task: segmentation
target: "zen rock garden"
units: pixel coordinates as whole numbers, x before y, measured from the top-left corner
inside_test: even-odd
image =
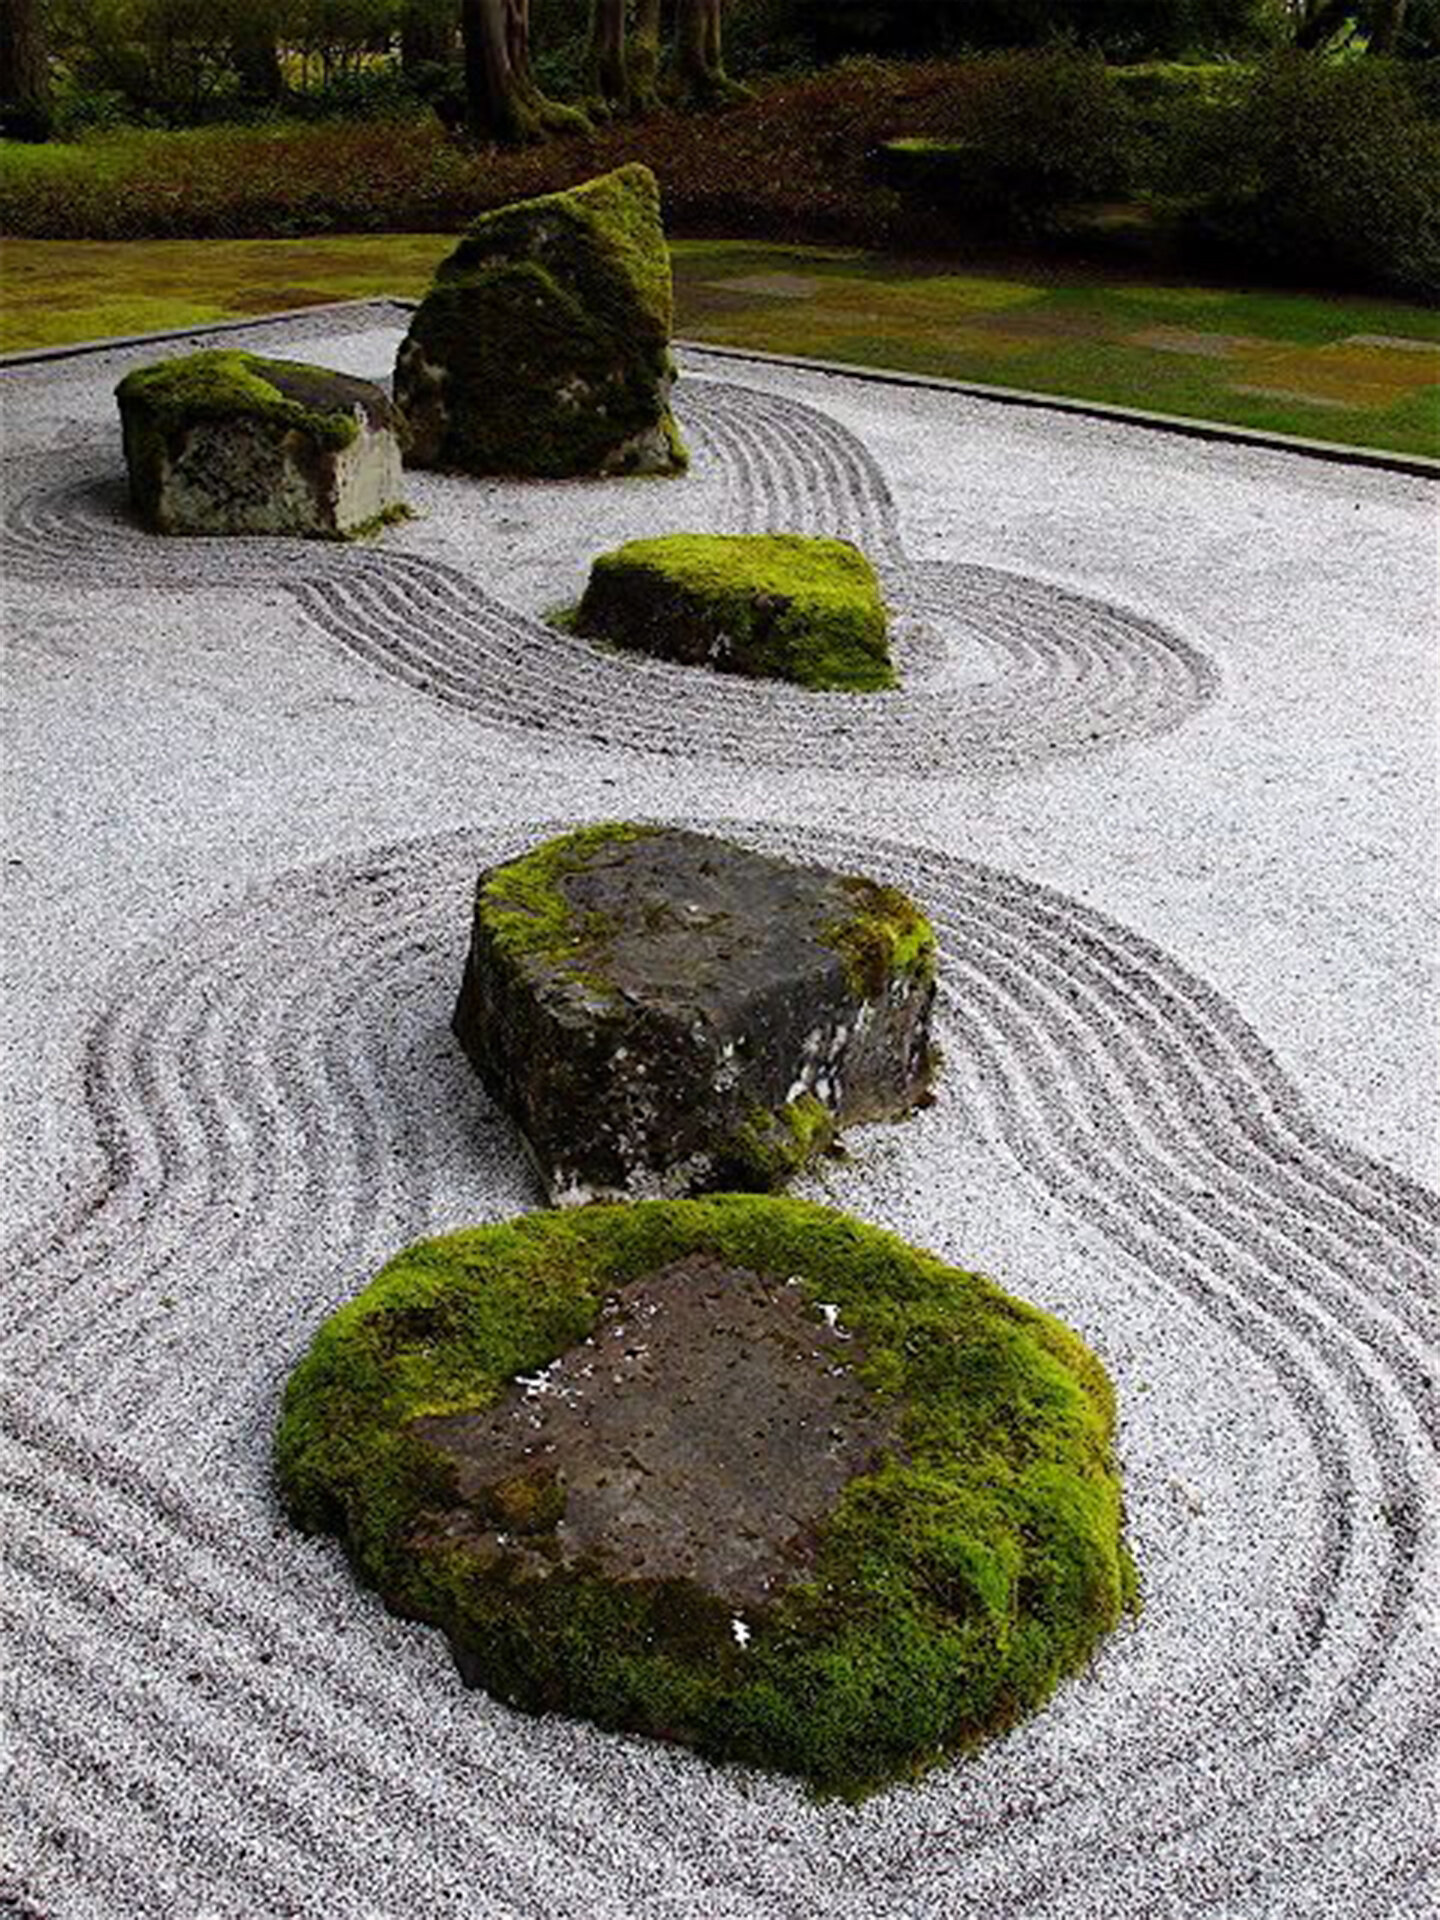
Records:
[[[672,288],[656,180],[644,166],[629,165],[578,188],[483,215],[440,268],[397,356],[393,401],[374,385],[327,370],[228,350],[195,354],[134,371],[117,388],[132,501],[142,522],[154,532],[223,535],[286,534],[344,538],[404,516],[400,463],[467,473],[548,476],[681,473],[688,462],[670,411]]]
[[[461,1049],[525,1143],[552,1210],[414,1245],[321,1327],[289,1385],[277,1443],[278,1483],[295,1524],[340,1538],[357,1573],[397,1611],[441,1627],[467,1680],[524,1709],[559,1711],[796,1775],[820,1791],[860,1795],[974,1745],[1038,1707],[1133,1603],[1107,1377],[1076,1335],[996,1288],[853,1218],[778,1193],[856,1124],[906,1117],[932,1096],[937,942],[920,905],[879,880],[781,860],[696,831],[615,822],[579,828],[480,874],[453,1027]],[[582,187],[483,215],[440,268],[398,354],[393,394],[328,370],[231,351],[200,353],[129,373],[117,389],[133,500],[143,524],[159,533],[348,537],[403,514],[400,465],[541,478],[682,473],[686,459],[671,413],[670,274],[654,177],[632,165]],[[885,607],[874,569],[852,545],[777,531],[759,535],[668,534],[597,556],[571,625],[584,637],[693,668],[788,680],[819,695],[893,688]]]
[[[455,1027],[468,1055],[531,1149],[557,1209],[415,1245],[323,1327],[289,1385],[276,1449],[281,1488],[297,1525],[340,1536],[357,1571],[398,1612],[442,1627],[465,1679],[526,1710],[556,1710],[797,1775],[819,1791],[858,1795],[917,1772],[1035,1709],[1134,1602],[1106,1373],[1078,1339],[1051,1318],[845,1214],[769,1194],[709,1190],[778,1188],[851,1121],[901,1116],[926,1097],[937,1061],[930,1035],[937,946],[927,921],[905,894],[867,879],[784,862],[696,832],[612,824],[577,830],[481,875]]]
[[[132,505],[150,531],[176,534],[356,537],[408,516],[400,467],[540,478],[684,473],[688,460],[670,409],[672,286],[657,186],[647,168],[632,164],[574,189],[484,214],[441,265],[397,355],[393,399],[372,384],[321,368],[228,350],[196,353],[131,372],[117,388]],[[781,532],[756,535],[677,534],[636,542],[595,558],[583,598],[567,622],[577,633],[611,646],[710,670],[789,681],[813,691],[880,692],[896,686],[881,587],[871,564],[851,543]]]

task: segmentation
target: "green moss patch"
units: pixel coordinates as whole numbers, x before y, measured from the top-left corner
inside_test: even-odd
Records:
[[[826,933],[827,942],[842,955],[851,989],[875,1001],[883,997],[897,979],[931,982],[935,977],[938,946],[932,925],[902,890],[874,882],[862,876],[850,876],[845,883],[855,902],[854,913],[831,924]]]
[[[834,1113],[814,1095],[805,1093],[773,1111],[757,1107],[743,1122],[719,1157],[714,1184],[745,1192],[774,1192],[786,1186],[796,1175],[822,1155],[835,1151],[840,1130]]]
[[[888,647],[886,611],[874,568],[849,542],[788,534],[740,535],[677,534],[629,543],[596,559],[576,616],[576,631],[607,643],[669,659],[760,678],[783,679],[814,690],[878,691],[897,685]]]
[[[672,285],[655,178],[643,165],[628,165],[578,187],[483,214],[440,267],[397,358],[396,395],[409,425],[413,463],[474,472],[550,477],[607,472],[682,470],[686,456],[669,409]]]
[[[787,1771],[823,1791],[859,1795],[965,1749],[1024,1718],[1085,1661],[1136,1598],[1113,1451],[1113,1395],[1102,1366],[1070,1330],[994,1286],[840,1213],[795,1201],[729,1196],[534,1215],[413,1245],[322,1327],[288,1385],[275,1453],[280,1489],[296,1524],[343,1539],[358,1574],[399,1611],[443,1626],[467,1676],[508,1702],[685,1742],[706,1755]],[[563,1480],[522,1473],[464,1507],[455,1459],[435,1438],[447,1421],[501,1407],[507,1398],[601,1328],[619,1290],[697,1256],[798,1291],[812,1323],[849,1337],[853,1371],[889,1437],[883,1456],[849,1478],[773,1598],[745,1608],[743,1636],[727,1593],[682,1577],[627,1579],[624,1565],[566,1557]]]
[[[251,418],[304,434],[318,446],[338,450],[354,442],[359,430],[354,410],[361,383],[321,368],[226,349],[205,351],[138,369],[124,377],[115,391],[123,411],[145,412],[159,432],[170,434],[203,419]]]
[[[603,848],[627,844],[656,830],[623,822],[606,822],[578,829],[545,842],[526,855],[489,871],[483,878],[477,905],[496,949],[512,962],[531,957],[569,978],[601,990],[608,990],[596,973],[614,928],[603,916],[576,910],[560,884],[566,876],[583,871]]]

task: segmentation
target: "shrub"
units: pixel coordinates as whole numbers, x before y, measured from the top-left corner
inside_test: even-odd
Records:
[[[1212,117],[1208,164],[1216,182],[1190,223],[1193,240],[1243,264],[1334,283],[1337,279],[1385,286],[1424,297],[1440,294],[1440,127],[1426,117],[1402,70],[1375,58],[1336,64],[1290,53],[1263,64]]]
[[[119,128],[127,123],[129,110],[123,96],[117,92],[82,87],[70,77],[63,77],[54,91],[52,137],[62,141],[72,141],[94,131]]]
[[[1032,230],[1053,224],[1066,206],[1125,189],[1134,171],[1133,119],[1102,60],[1055,47],[1044,52],[991,55],[968,64],[972,84],[943,114],[933,108],[926,117],[941,139],[913,139],[889,147],[892,176],[900,186],[915,181],[922,195],[968,229]]]
[[[430,90],[422,93],[422,82],[403,72],[396,64],[376,64],[337,74],[318,87],[292,97],[291,110],[306,119],[395,120],[422,113],[426,100],[444,87],[447,77],[445,68],[422,69],[423,82]]]
[[[937,117],[948,123],[971,83],[957,64],[890,68],[868,62],[770,88],[721,117],[670,112],[509,153],[469,148],[448,137],[437,119],[227,127],[168,133],[135,130],[91,138],[50,152],[35,166],[19,148],[0,148],[0,229],[15,235],[65,238],[238,237],[319,231],[414,230],[459,227],[487,208],[566,187],[635,159],[650,165],[662,183],[667,223],[694,234],[784,236],[799,241],[882,244],[899,236],[900,202],[867,169],[866,156],[886,138]]]
[[[1264,38],[1273,23],[1273,10],[1262,0],[931,0],[923,6],[912,0],[735,0],[735,44],[755,43],[792,62],[798,49],[809,60],[821,62],[859,53],[909,57],[953,53],[968,49],[1034,47],[1063,35],[1115,59],[1173,55],[1199,48],[1249,47]]]
[[[51,149],[0,144],[0,230],[20,236],[65,238],[260,237],[308,232],[455,229],[489,208],[573,185],[636,159],[659,177],[669,230],[694,235],[924,250],[991,229],[1031,233],[1055,226],[1067,203],[1138,191],[1175,204],[1194,255],[1262,273],[1362,282],[1424,296],[1437,291],[1435,182],[1440,178],[1440,127],[1427,116],[1423,65],[1366,58],[1336,66],[1293,54],[1261,67],[1153,68],[1117,77],[1094,60],[1054,51],[913,64],[854,61],[802,79],[771,83],[722,116],[667,112],[518,151],[474,150],[449,137],[436,117],[97,134]],[[899,138],[941,145],[955,180],[900,184],[874,158]]]

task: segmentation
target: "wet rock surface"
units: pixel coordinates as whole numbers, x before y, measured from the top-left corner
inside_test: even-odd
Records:
[[[898,1420],[854,1376],[864,1352],[830,1313],[807,1305],[800,1284],[734,1267],[699,1252],[625,1286],[607,1300],[592,1335],[482,1413],[418,1419],[411,1429],[454,1464],[459,1498],[428,1532],[427,1544],[459,1544],[488,1567],[504,1561],[518,1577],[538,1578],[582,1566],[622,1581],[685,1581],[732,1609],[761,1608],[811,1567],[817,1527],[851,1477],[873,1470],[893,1443]]]
[[[905,896],[860,877],[792,864],[687,830],[619,829],[614,839],[592,829],[481,876],[466,969],[453,1026],[491,1094],[518,1124],[555,1204],[777,1186],[847,1122],[899,1116],[925,1098],[933,1069],[929,1027],[935,987],[930,931]]]

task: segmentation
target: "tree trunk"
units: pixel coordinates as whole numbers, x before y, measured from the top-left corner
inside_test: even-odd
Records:
[[[1302,51],[1314,51],[1324,46],[1345,23],[1350,11],[1351,0],[1313,0],[1304,9],[1295,33],[1295,45]]]
[[[1378,55],[1390,55],[1394,53],[1399,35],[1403,27],[1408,0],[1377,0],[1372,12],[1372,21],[1368,43],[1368,52]]]
[[[507,0],[463,0],[461,8],[468,124],[475,135],[503,144],[516,143],[527,137],[524,110],[509,54]]]
[[[628,74],[632,106],[637,111],[652,111],[658,103],[658,83],[661,41],[661,0],[637,0],[628,58]]]
[[[453,49],[458,8],[452,0],[407,0],[400,22],[400,49],[402,70],[412,77],[416,70],[429,65],[448,65]]]
[[[275,16],[269,7],[256,7],[247,19],[242,12],[231,40],[231,58],[245,93],[252,98],[272,102],[279,100],[283,91],[283,79],[278,50]]]
[[[0,11],[0,133],[15,139],[41,141],[49,137],[50,125],[50,73],[39,0],[6,0]]]
[[[529,87],[534,85],[530,69],[529,40],[529,0],[504,0],[505,29],[507,55],[518,86]]]
[[[692,91],[703,89],[712,76],[707,62],[708,30],[708,16],[713,0],[678,0],[675,33],[675,51],[677,71],[682,83]]]
[[[748,89],[730,80],[724,70],[722,44],[722,0],[678,0],[676,23],[676,68],[682,89],[695,105],[716,105],[748,97]]]
[[[522,111],[527,121],[527,138],[539,138],[542,134],[592,131],[591,122],[583,111],[555,101],[543,94],[534,78],[530,55],[530,0],[504,0],[506,15],[506,38],[511,67]]]
[[[586,91],[589,98],[610,112],[625,113],[630,107],[630,91],[626,55],[626,0],[591,0],[589,37],[586,60]]]
[[[589,131],[591,123],[583,113],[549,100],[540,91],[531,72],[529,49],[529,0],[462,0],[468,126],[475,135],[502,144],[517,144],[541,138],[546,131]]]

